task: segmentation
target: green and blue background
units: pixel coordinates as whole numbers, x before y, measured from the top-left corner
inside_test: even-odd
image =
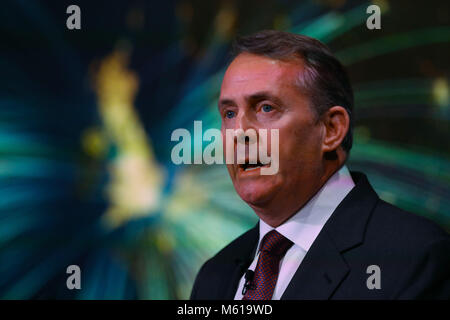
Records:
[[[355,94],[355,140],[348,167],[366,173],[381,198],[416,214],[428,217],[450,232],[450,99],[449,94],[450,12],[447,0],[422,2],[391,0],[367,1],[336,0],[296,1],[289,0],[207,1],[194,0],[136,1],[46,1],[5,0],[0,7],[0,299],[187,299],[200,265],[236,237],[254,225],[258,219],[249,207],[236,195],[224,165],[173,165],[170,151],[176,143],[170,141],[172,131],[178,128],[192,130],[194,120],[203,120],[203,130],[221,127],[216,105],[222,76],[229,60],[230,43],[234,37],[264,29],[284,30],[312,36],[328,44],[349,72]],[[371,3],[381,7],[381,30],[368,30],[366,9]],[[81,30],[68,30],[66,8],[73,3],[81,8]],[[81,268],[81,290],[68,290],[66,268],[73,263]]]

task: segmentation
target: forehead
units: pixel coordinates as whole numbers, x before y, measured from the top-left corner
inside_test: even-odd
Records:
[[[251,94],[252,91],[275,91],[290,88],[294,86],[296,80],[303,68],[301,61],[282,61],[247,53],[243,53],[236,57],[227,69],[222,82],[221,95],[228,95]]]

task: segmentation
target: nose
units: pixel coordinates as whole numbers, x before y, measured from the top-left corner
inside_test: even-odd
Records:
[[[236,134],[235,135],[235,143],[251,144],[256,142],[257,137],[258,133],[256,129],[256,125],[250,115],[246,112],[240,112],[237,116],[234,129]],[[248,132],[250,136],[246,134]]]
[[[235,123],[234,140],[234,149],[236,156],[236,164],[242,164],[248,162],[253,164],[257,163],[257,157],[258,159],[257,151],[258,137],[258,133],[256,129],[256,124],[252,117],[251,111],[249,114],[242,112],[237,118]]]
[[[237,118],[235,122],[235,130],[239,129],[246,130],[251,127],[251,122],[249,118],[249,114],[245,111],[244,110],[240,112],[239,111],[236,117]]]

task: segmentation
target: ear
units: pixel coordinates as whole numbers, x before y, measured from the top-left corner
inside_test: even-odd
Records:
[[[325,129],[325,134],[322,146],[322,150],[324,153],[334,151],[340,146],[343,140],[349,129],[350,121],[349,116],[347,112],[344,107],[338,106],[333,106],[326,112],[322,116],[322,121],[324,125]]]

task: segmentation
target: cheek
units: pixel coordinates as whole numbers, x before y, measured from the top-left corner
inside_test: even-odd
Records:
[[[290,135],[290,138],[296,145],[305,150],[310,150],[315,149],[319,146],[321,142],[320,131],[320,126],[316,124],[308,122],[308,123],[301,125],[295,126],[288,135]]]
[[[230,150],[231,154],[233,152],[232,147],[233,149],[233,139],[231,134],[228,140],[227,138],[226,129],[223,125],[221,129],[222,143],[222,148],[223,152],[224,160],[226,163],[227,155],[227,151],[230,147],[231,148]],[[228,144],[227,146],[227,141],[229,141]]]
[[[305,165],[306,163],[319,161],[321,154],[321,140],[319,127],[310,125],[302,127],[297,126],[289,130],[280,131],[279,151],[280,155],[280,163],[289,167],[287,169]]]
[[[221,130],[230,129],[234,128],[235,124],[235,117],[233,118],[228,118],[224,117],[223,119],[222,117],[222,123]]]

